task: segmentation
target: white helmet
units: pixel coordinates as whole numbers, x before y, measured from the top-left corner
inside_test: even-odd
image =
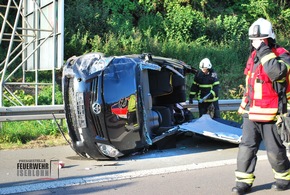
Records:
[[[202,59],[199,65],[200,70],[201,69],[205,68],[210,69],[212,68],[212,65],[209,59],[208,58],[204,58],[203,61]]]
[[[263,18],[260,18],[257,20],[250,26],[249,31],[249,39],[253,40],[254,39],[261,39],[270,38],[275,39],[275,34],[272,28],[272,24],[267,20]]]

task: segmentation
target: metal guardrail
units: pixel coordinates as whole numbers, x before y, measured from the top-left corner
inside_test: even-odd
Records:
[[[233,99],[229,100],[219,100],[219,106],[221,111],[237,111],[240,105],[241,101],[241,99]],[[184,108],[188,108],[191,112],[198,112],[198,103],[199,102],[195,101],[192,103],[194,104],[182,103],[182,105]]]
[[[47,105],[43,106],[22,106],[4,107],[0,107],[0,122],[18,121],[37,120],[43,120],[54,119],[53,115],[54,113],[55,118],[58,119],[64,119],[65,117],[64,110],[64,106],[62,105]]]
[[[0,107],[0,122],[18,121],[39,120],[46,120],[53,119],[53,115],[52,114],[58,119],[64,119],[65,117],[64,110],[64,106],[62,105],[46,105],[44,106],[22,106],[4,107]],[[236,99],[233,100],[219,100],[220,110],[223,111],[236,111],[238,108],[242,100]],[[193,104],[183,103],[182,104],[183,107],[188,109],[193,112],[198,112],[198,105],[197,101],[194,101]]]

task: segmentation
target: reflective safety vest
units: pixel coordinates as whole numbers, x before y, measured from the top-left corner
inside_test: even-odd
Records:
[[[136,111],[136,96],[133,94],[132,94],[129,99],[128,104],[128,112],[132,112]]]
[[[266,72],[264,71],[263,64],[267,62],[267,61],[287,52],[289,52],[283,48],[273,48],[271,53],[265,56],[261,60],[261,64],[259,64],[255,70],[253,70],[254,66],[254,59],[256,55],[256,51],[253,51],[247,62],[247,66],[244,72],[246,75],[246,88],[247,90],[245,95],[242,100],[242,102],[240,106],[239,113],[244,113],[240,110],[244,110],[248,102],[250,102],[248,114],[249,114],[249,119],[253,121],[262,122],[267,122],[275,120],[278,110],[278,103],[279,99],[277,93],[273,87],[273,83],[270,79]],[[290,87],[288,84],[286,91],[288,102],[290,99]],[[289,68],[286,63],[288,69],[288,73],[286,78],[288,83],[290,79],[289,74]]]

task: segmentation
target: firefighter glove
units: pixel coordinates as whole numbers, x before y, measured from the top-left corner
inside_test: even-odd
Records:
[[[276,127],[277,125],[277,131],[281,138],[281,140],[287,143],[289,143],[290,141],[290,117],[288,113],[287,114],[281,115],[280,114],[277,118]]]

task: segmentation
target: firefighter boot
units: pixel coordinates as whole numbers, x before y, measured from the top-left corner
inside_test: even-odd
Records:
[[[275,190],[276,191],[282,191],[286,190],[290,188],[290,181],[288,180],[277,179],[275,183],[271,185],[273,186],[271,188]]]
[[[232,194],[241,195],[243,195],[251,191],[251,187],[252,185],[242,182],[236,182],[236,186],[232,188]]]

